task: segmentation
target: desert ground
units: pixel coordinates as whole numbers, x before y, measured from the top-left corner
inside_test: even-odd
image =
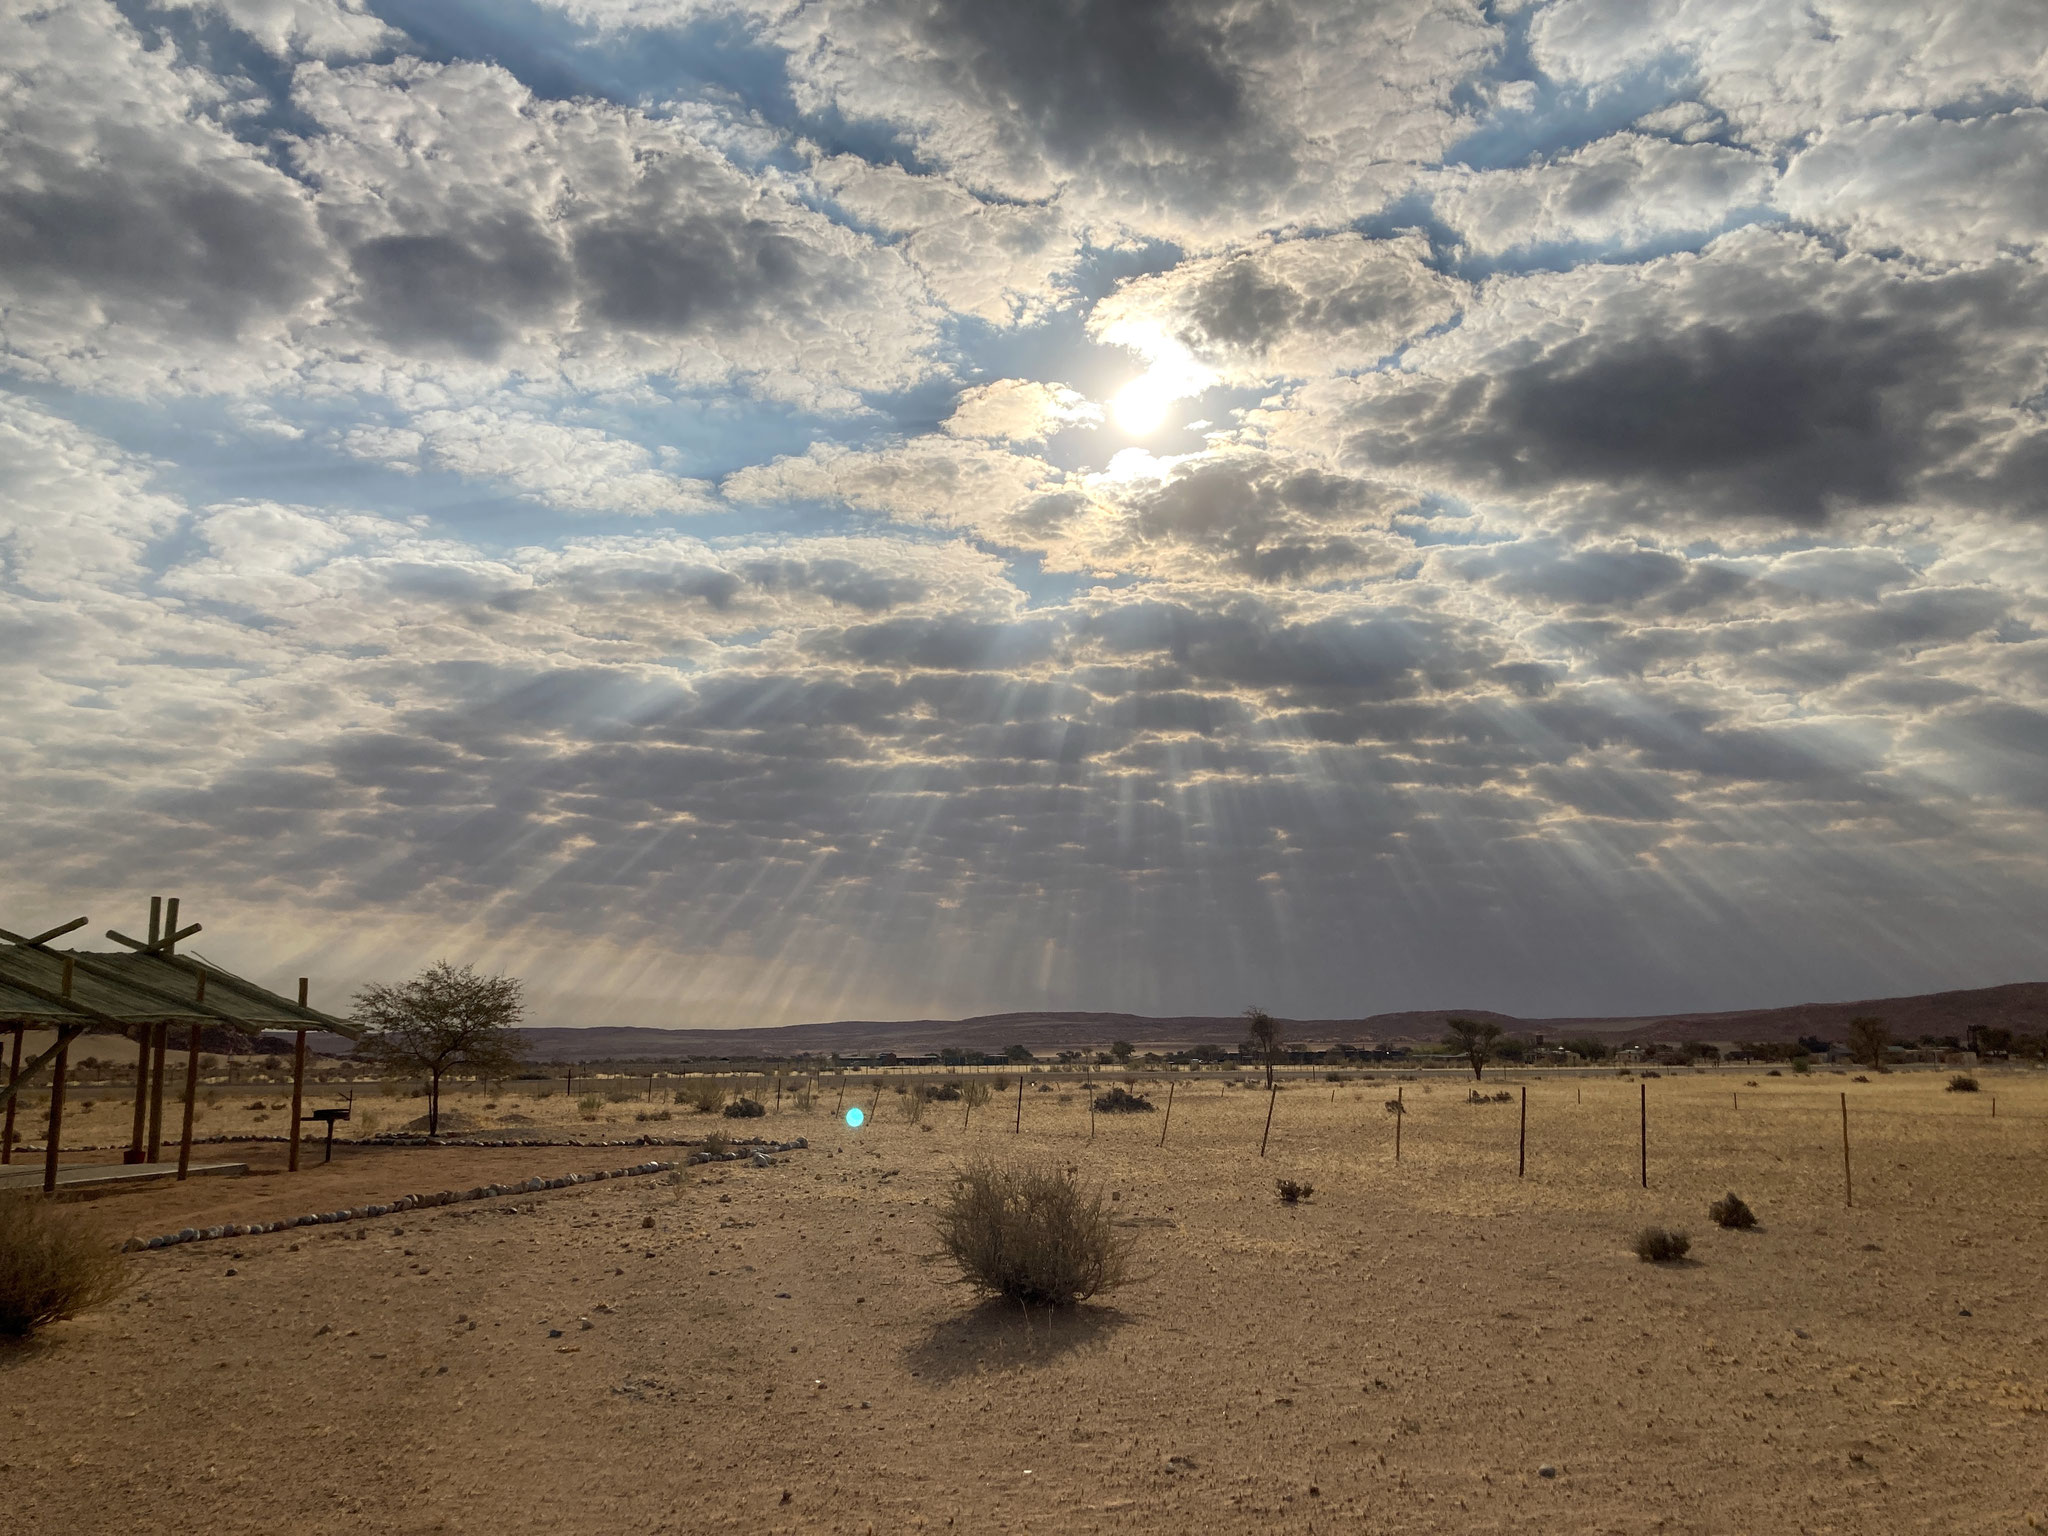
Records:
[[[2048,1072],[1990,1069],[1976,1095],[1944,1093],[1945,1074],[1665,1074],[1649,1082],[1649,1189],[1638,1184],[1639,1081],[1608,1074],[1528,1078],[1527,1176],[1516,1177],[1519,1102],[1469,1104],[1469,1083],[1447,1073],[1293,1077],[1278,1096],[1263,1159],[1264,1091],[1181,1077],[1166,1128],[1166,1080],[1136,1076],[1162,1112],[1093,1119],[1076,1084],[1028,1082],[1018,1134],[1015,1090],[963,1123],[963,1104],[932,1104],[913,1126],[887,1083],[860,1083],[875,1118],[853,1131],[820,1104],[740,1123],[608,1096],[593,1122],[567,1100],[450,1099],[480,1121],[520,1114],[529,1133],[808,1136],[810,1146],[765,1169],[739,1163],[136,1255],[124,1298],[0,1354],[0,1487],[10,1532],[903,1532],[2013,1532],[2048,1523],[2048,1320],[2040,1281],[2048,1217]],[[1070,1314],[1029,1314],[976,1300],[937,1256],[931,1216],[953,1170],[974,1155],[1061,1161],[1102,1186],[1137,1253],[1135,1282]],[[252,1174],[110,1195],[75,1207],[119,1238],[641,1160],[577,1147],[340,1147],[334,1163],[286,1176],[275,1142],[209,1150],[249,1160]],[[1629,1244],[1644,1223],[1684,1226],[1694,1241],[1686,1263],[1641,1264]],[[1757,1209],[1758,1230],[1719,1231],[1704,1207],[1731,1188]],[[1847,1093],[1855,1206],[1844,1206],[1840,1096]],[[1302,1205],[1275,1198],[1281,1177],[1314,1184]],[[1388,1097],[1406,1100],[1398,1165]]]

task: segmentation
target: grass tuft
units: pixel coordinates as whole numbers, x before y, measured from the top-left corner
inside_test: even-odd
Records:
[[[36,1195],[0,1196],[0,1337],[24,1338],[50,1323],[67,1319],[109,1301],[124,1288],[128,1278],[126,1263],[94,1227]]]
[[[1006,1165],[977,1160],[960,1173],[938,1210],[937,1227],[942,1246],[970,1284],[1024,1305],[1068,1306],[1114,1288],[1129,1278],[1130,1239],[1116,1233],[1100,1189],[1083,1188],[1072,1171],[1054,1166]]]
[[[1974,1093],[1980,1091],[1980,1084],[1974,1076],[1959,1073],[1951,1076],[1944,1091],[1955,1093]]]
[[[1684,1258],[1689,1251],[1690,1239],[1686,1232],[1655,1227],[1645,1227],[1636,1236],[1634,1250],[1640,1260],[1647,1262],[1673,1262]]]
[[[1709,1217],[1719,1226],[1725,1229],[1752,1229],[1757,1223],[1754,1212],[1741,1198],[1731,1191],[1709,1206]]]
[[[1282,1179],[1277,1181],[1278,1196],[1283,1203],[1296,1204],[1312,1197],[1314,1189],[1312,1184],[1291,1179]]]

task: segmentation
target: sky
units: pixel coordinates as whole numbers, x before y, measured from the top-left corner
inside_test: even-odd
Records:
[[[1532,1015],[1669,1013],[1985,985],[2048,975],[2048,8],[2023,0],[412,0],[0,0],[0,926],[141,926],[148,894],[180,895],[200,953],[264,979],[312,974],[316,1006],[444,957],[524,977],[534,1023],[733,1025],[1051,1008],[1337,1017],[1456,1005]]]

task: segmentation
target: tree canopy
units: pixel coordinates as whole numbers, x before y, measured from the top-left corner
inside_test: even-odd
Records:
[[[1284,1034],[1279,1022],[1259,1007],[1251,1006],[1243,1014],[1247,1024],[1246,1052],[1263,1061],[1267,1088],[1272,1089],[1275,1066],[1284,1051]]]
[[[1500,1026],[1491,1022],[1459,1017],[1446,1019],[1445,1046],[1464,1056],[1472,1067],[1476,1080],[1482,1078],[1484,1065],[1495,1055],[1504,1032]]]
[[[428,1134],[436,1134],[442,1076],[458,1067],[489,1077],[507,1075],[522,1063],[528,1046],[515,1029],[523,1014],[522,985],[516,977],[477,974],[469,965],[458,968],[443,960],[397,985],[371,984],[357,992],[351,1017],[369,1031],[357,1048],[357,1056],[400,1072],[421,1074],[428,1081]]]

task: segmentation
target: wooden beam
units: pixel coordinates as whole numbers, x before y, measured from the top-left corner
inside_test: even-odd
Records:
[[[195,1022],[191,1025],[188,1039],[187,1060],[177,1178],[181,1182],[187,1178],[192,1146],[202,1026]]]
[[[60,1029],[55,1055],[48,1130],[46,1140],[43,1190],[46,1196],[53,1194],[56,1189],[68,1051],[71,1036]]]
[[[149,944],[152,948],[158,943],[161,935],[162,897],[154,896],[150,900],[149,923],[148,930]]]
[[[60,925],[32,938],[20,941],[31,947],[40,947],[52,940],[85,925],[89,919],[85,917],[79,917],[67,923]]]
[[[203,931],[203,925],[195,923],[182,930],[166,933],[162,936],[146,941],[137,940],[111,929],[106,930],[105,936],[131,949],[145,953],[161,953],[168,959],[174,954],[174,946],[177,942]]]
[[[166,1011],[188,1016],[196,1012],[252,1034],[260,1034],[266,1026],[205,1003],[203,984],[196,1000],[188,1000],[164,988],[135,978],[130,972],[95,959],[90,953],[69,956],[84,973],[167,1004]],[[213,973],[190,960],[159,954],[159,958],[202,980]],[[78,1005],[72,1010],[86,1012],[124,1034],[134,1021],[115,1020]],[[28,984],[10,977],[8,983],[49,1001],[49,995]],[[0,928],[0,941],[21,944],[33,943]],[[305,1010],[325,1026],[331,1022],[309,1009]]]
[[[0,1165],[11,1163],[16,1107],[11,1091],[4,1111],[4,1128],[0,1128]],[[13,1042],[8,1082],[10,1088],[20,1078],[22,1056],[25,1034],[25,1026],[18,1023],[13,1027]]]
[[[164,930],[164,940],[166,954],[174,954],[177,941],[180,936],[177,932],[180,902],[178,897],[170,897],[166,904]]]

